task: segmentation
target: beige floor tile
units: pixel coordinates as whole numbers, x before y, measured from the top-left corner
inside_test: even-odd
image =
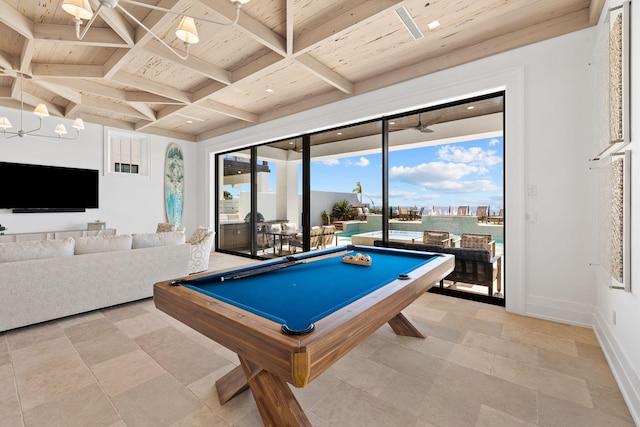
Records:
[[[114,324],[130,338],[134,338],[165,327],[169,326],[168,324],[159,319],[156,315],[145,310],[140,309],[143,313],[134,317],[130,317],[114,322]]]
[[[202,405],[192,393],[169,375],[164,374],[116,396],[112,400],[118,412],[128,426],[147,427],[167,426],[173,424],[200,409]]]
[[[227,365],[228,361],[190,339],[171,327],[167,327],[135,338],[136,342],[168,372],[183,384],[187,385]]]
[[[617,386],[612,387],[608,387],[588,381],[587,385],[593,401],[594,409],[599,411],[621,419],[627,422],[633,423],[632,417],[627,407],[620,391]]]
[[[399,408],[395,407],[387,402],[345,383],[341,382],[335,390],[317,403],[311,411],[322,420],[336,426],[387,426],[391,427],[416,425],[416,417]]]
[[[21,425],[16,422],[21,421],[22,415],[13,373],[12,365],[8,364],[0,365],[0,422],[4,425],[5,420],[12,420],[10,425]]]
[[[114,332],[101,335],[97,337],[79,342],[75,346],[76,350],[80,355],[89,368],[94,365],[105,361],[139,349],[139,346],[122,332],[118,330]]]
[[[11,363],[11,358],[10,356],[8,343],[6,339],[6,334],[0,334],[0,366]]]
[[[611,371],[607,365],[592,359],[587,359],[580,357],[574,357],[561,353],[544,349],[539,351],[539,366],[562,373],[594,382],[607,387],[616,387],[616,383]]]
[[[447,363],[432,384],[423,408],[423,412],[425,419],[437,425],[475,425],[479,414],[481,405],[485,405],[515,417],[533,423],[537,420],[537,392],[523,386],[489,375],[451,363]]]
[[[11,351],[44,341],[55,339],[64,336],[64,331],[54,322],[40,324],[6,332],[6,336],[7,342]]]
[[[544,393],[540,393],[539,400],[539,416],[538,425],[545,427],[563,427],[570,426],[593,427],[634,427],[634,423],[602,412],[595,409],[591,409],[562,399],[558,399]]]
[[[136,350],[94,365],[91,369],[101,387],[108,396],[115,396],[161,375],[165,373],[164,369],[149,356],[141,350]]]
[[[46,341],[42,341],[26,347],[23,347],[12,352],[12,355],[14,360],[13,367],[17,375],[20,375],[48,364],[57,359],[76,356],[76,350],[66,337],[62,337]]]
[[[63,356],[56,359],[51,359],[35,368],[22,372],[16,372],[16,382],[21,401],[22,409],[26,411],[42,404],[54,400],[67,393],[78,390],[94,383],[95,379],[78,355],[72,356]]]
[[[481,405],[477,422],[474,427],[534,427],[536,424],[525,421],[485,405]]]
[[[61,328],[67,328],[85,322],[104,318],[104,314],[98,310],[93,312],[79,314],[72,316],[67,317],[56,321],[57,325]]]
[[[501,323],[483,320],[468,316],[455,313],[449,313],[439,322],[457,330],[462,331],[462,335],[464,336],[468,330],[475,331],[486,335],[495,336],[500,336],[503,326]]]
[[[190,414],[179,421],[171,425],[171,427],[231,427],[231,424],[228,423],[223,419],[217,415],[213,414],[207,407],[203,407],[198,410]]]
[[[578,356],[578,351],[575,342],[568,338],[560,338],[531,329],[524,329],[521,327],[517,327],[510,324],[504,324],[500,337],[504,339],[532,346],[536,347],[540,349],[545,349],[564,353],[570,356]]]
[[[588,408],[593,408],[593,403],[585,380],[564,374],[548,369],[522,363],[511,360],[500,356],[496,356],[493,373],[494,376],[498,377],[554,397],[574,402]]]
[[[104,316],[112,322],[115,323],[128,319],[140,316],[149,313],[145,308],[149,300],[145,300],[145,302],[134,302],[129,304],[125,304],[113,307],[108,308],[101,310]]]
[[[77,344],[83,341],[94,339],[103,335],[117,332],[117,329],[112,322],[105,318],[97,319],[73,325],[64,329],[65,333],[73,344]]]
[[[334,364],[327,372],[339,379],[349,384],[374,396],[378,396],[387,386],[397,373],[396,370],[362,357],[349,355]]]
[[[486,374],[490,374],[493,366],[495,355],[491,353],[475,348],[460,344],[455,344],[447,359],[449,362],[457,364],[461,366],[473,369]]]
[[[433,357],[420,352],[388,343],[378,349],[369,359],[390,368],[409,375],[418,375],[426,380],[435,378],[444,364],[444,360]]]
[[[463,339],[462,344],[477,349],[488,352],[521,362],[533,365],[538,365],[538,353],[536,348],[532,346],[495,337],[483,334],[473,331],[468,331]]]
[[[25,412],[25,425],[30,426],[67,427],[110,427],[121,422],[120,417],[111,403],[96,384],[94,383],[80,389],[59,396],[55,399]]]

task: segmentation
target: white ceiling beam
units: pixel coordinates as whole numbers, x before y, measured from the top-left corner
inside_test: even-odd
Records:
[[[126,47],[127,45],[120,37],[109,28],[93,27],[89,30],[82,40],[78,40],[76,36],[74,27],[70,25],[42,24],[35,25],[34,38],[38,40],[77,45],[84,45],[110,47]]]
[[[198,73],[209,78],[228,85],[232,83],[232,76],[230,72],[198,58],[190,56],[185,60],[179,58],[167,49],[159,42],[155,40],[152,40],[144,46],[144,50],[156,56],[179,64],[185,66]]]
[[[200,106],[208,109],[220,114],[231,117],[248,122],[253,123],[257,123],[259,119],[258,115],[233,107],[211,100],[206,100],[198,104]]]
[[[250,37],[259,43],[278,53],[283,56],[287,55],[286,46],[286,42],[284,38],[263,24],[246,14],[240,8],[240,16],[237,27]],[[199,4],[231,22],[235,21],[236,13],[236,9],[234,5],[227,0],[199,0]]]
[[[140,91],[125,91],[124,94],[124,100],[128,102],[161,104],[182,104],[182,102],[177,101],[173,99],[151,93]]]
[[[70,78],[74,79],[93,78],[102,78],[104,75],[102,66],[96,65],[85,65],[79,64],[75,65],[69,64],[54,64],[32,63],[32,72],[34,76],[54,78]]]
[[[36,43],[32,40],[26,39],[23,44],[20,59],[20,72],[24,74],[31,74],[31,62],[35,51]]]
[[[294,59],[310,72],[334,87],[343,92],[349,94],[353,94],[354,90],[354,84],[329,68],[319,61],[307,54],[295,57],[297,58]]]
[[[33,22],[19,12],[13,7],[9,6],[4,0],[0,0],[0,22],[4,24],[24,37],[28,39],[34,39],[34,26]]]
[[[83,107],[94,108],[121,115],[125,115],[141,119],[148,119],[147,115],[142,113],[136,109],[131,107],[131,106],[120,103],[107,102],[103,100],[99,100],[94,98],[88,97],[84,97],[81,104]]]
[[[307,52],[319,43],[331,38],[338,37],[342,32],[367,25],[370,21],[375,19],[382,14],[386,14],[403,5],[406,2],[395,0],[377,0],[375,1],[367,1],[362,3],[348,11],[344,11],[311,31],[298,36],[294,42],[294,54],[299,54]]]
[[[103,7],[100,13],[101,17],[113,30],[128,46],[133,46],[135,42],[134,38],[135,32],[121,13],[115,9],[109,9]],[[85,37],[94,30],[93,26],[87,33]]]
[[[597,24],[599,20],[601,14],[606,0],[591,0],[589,7],[589,23],[593,25]]]
[[[129,102],[129,105],[133,108],[140,112],[144,117],[142,117],[153,121],[157,120],[156,119],[156,114],[154,110],[146,104],[141,102]]]
[[[286,23],[285,21],[286,29],[286,55],[289,56],[293,54],[294,42],[294,0],[286,0],[285,9],[286,7],[286,17],[285,15]]]
[[[33,79],[32,82],[37,85],[46,89],[53,93],[66,99],[73,103],[80,104],[82,101],[82,96],[79,92],[61,84],[57,83],[53,83],[45,80]]]
[[[75,90],[87,92],[96,95],[121,101],[126,101],[126,92],[109,86],[87,80],[77,79],[66,79],[62,78],[58,79],[38,78],[38,82],[44,81],[51,82],[75,88]]]
[[[176,89],[145,79],[133,74],[122,72],[118,72],[113,76],[111,80],[127,86],[135,87],[135,88],[179,101],[183,102],[185,104],[191,104],[191,96],[189,93]]]

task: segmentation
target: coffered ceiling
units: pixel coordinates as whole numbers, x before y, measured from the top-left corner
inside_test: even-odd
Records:
[[[103,8],[81,42],[77,39],[72,17],[61,8],[62,0],[0,0],[0,105],[19,109],[21,96],[26,110],[45,102],[51,115],[73,119],[80,116],[86,122],[194,141],[199,141],[379,88],[594,25],[600,14],[605,0],[252,0],[241,7],[238,23],[224,26],[197,20],[200,43],[192,45],[186,61],[177,57],[118,9]],[[149,4],[228,24],[236,18],[235,6],[228,0],[140,0]],[[183,51],[183,44],[174,34],[181,16],[123,2],[119,4],[176,50]],[[394,10],[404,6],[425,36],[415,41]],[[437,20],[440,26],[430,31],[428,25]],[[90,0],[94,12],[99,1]]]

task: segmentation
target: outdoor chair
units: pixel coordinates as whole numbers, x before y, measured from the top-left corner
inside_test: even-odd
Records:
[[[316,226],[310,230],[310,249],[313,250],[317,249],[322,245],[323,229]],[[291,253],[296,253],[298,248],[303,249],[303,235],[304,234],[300,233],[293,237],[289,241],[289,248]],[[335,227],[334,232],[335,234]]]
[[[438,245],[446,247],[452,247],[452,240],[448,231],[441,231],[425,230],[423,234],[423,244],[429,244]]]
[[[478,223],[483,222],[487,222],[488,214],[489,210],[489,206],[479,206],[476,211],[476,215]]]
[[[402,220],[410,220],[410,213],[408,208],[404,207],[399,207],[399,219]]]
[[[336,230],[335,226],[323,226],[322,229],[322,240],[321,244],[322,248],[326,248],[327,246],[332,244],[335,236]]]
[[[495,255],[495,242],[492,238],[491,234],[473,233],[462,233],[461,237],[460,246],[462,248],[472,248],[487,249],[490,253],[493,258]]]
[[[469,206],[459,206],[457,209],[457,215],[460,216],[468,216],[469,214]]]
[[[488,218],[488,222],[492,223],[503,224],[504,218],[504,210],[502,209],[500,209],[499,214],[496,216],[489,216]]]

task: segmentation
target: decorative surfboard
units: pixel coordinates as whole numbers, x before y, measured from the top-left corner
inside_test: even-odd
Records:
[[[164,181],[165,189],[165,204],[166,208],[167,222],[180,226],[182,222],[184,199],[184,160],[181,148],[178,144],[172,143],[168,146],[165,161]]]

